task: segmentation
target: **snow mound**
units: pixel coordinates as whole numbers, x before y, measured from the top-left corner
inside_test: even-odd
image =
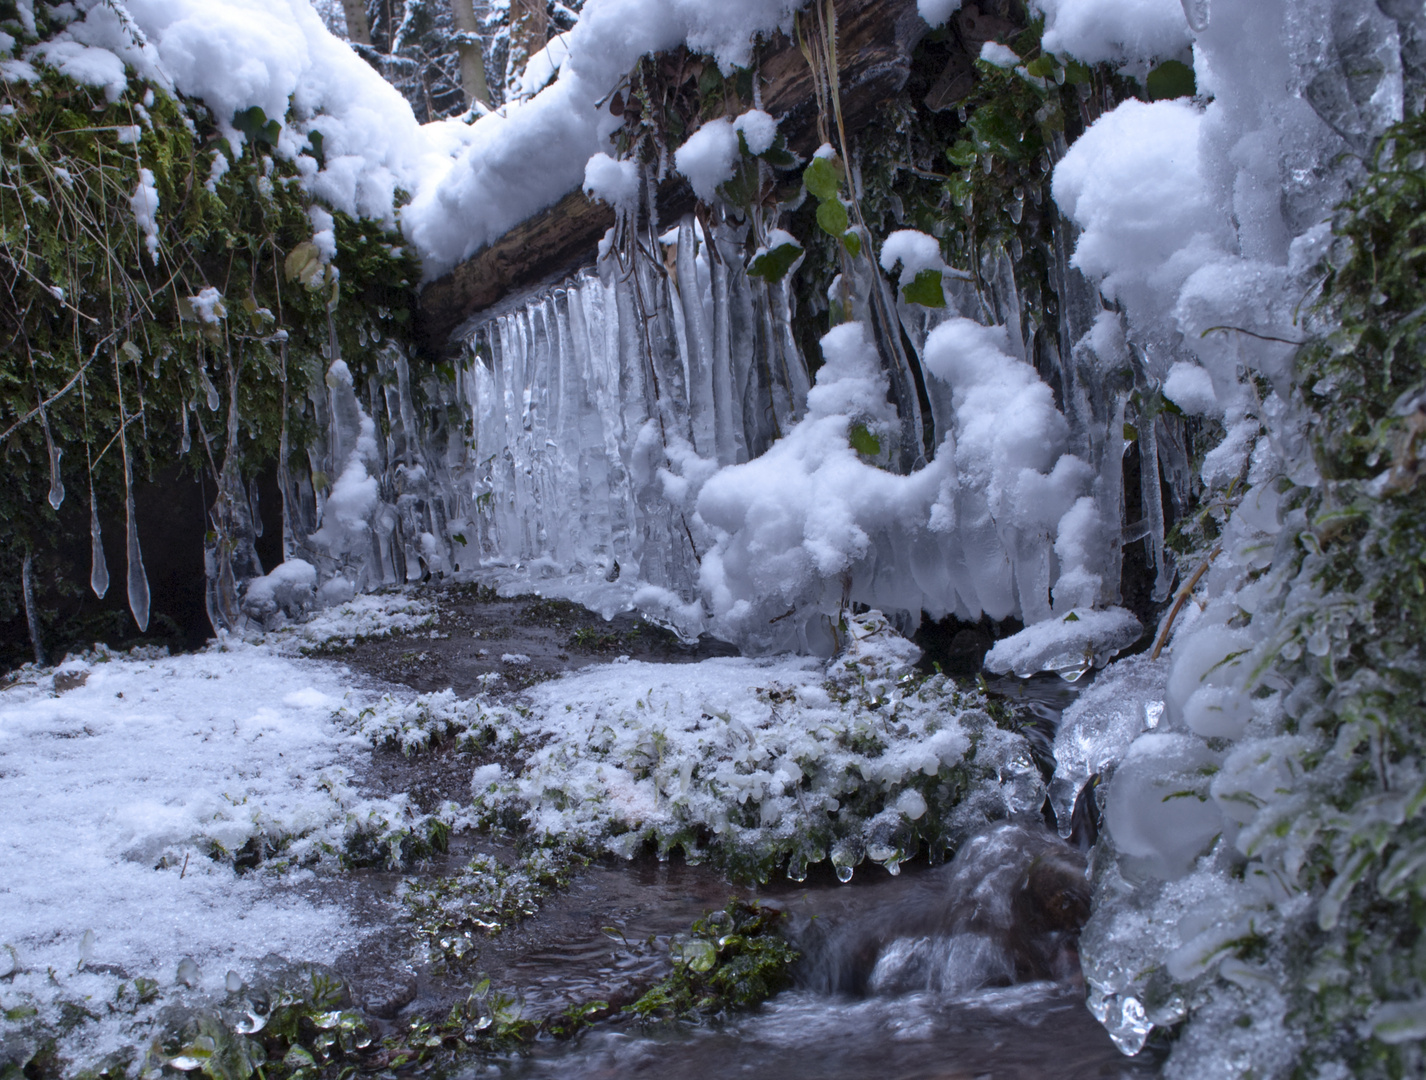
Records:
[[[983,664],[988,670],[998,673],[1012,672],[1021,678],[1043,671],[1053,671],[1075,680],[1093,667],[1102,667],[1111,657],[1142,638],[1143,627],[1135,616],[1125,609],[1116,607],[1101,611],[1077,610],[1040,622],[997,642],[987,655]]]

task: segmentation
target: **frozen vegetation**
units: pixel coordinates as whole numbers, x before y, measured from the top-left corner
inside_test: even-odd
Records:
[[[435,734],[480,733],[519,756],[474,773],[471,802],[439,824],[517,823],[537,840],[628,856],[649,845],[756,877],[829,858],[844,878],[866,858],[893,870],[920,846],[954,844],[972,824],[1052,805],[1063,824],[1083,791],[1102,808],[1093,915],[1081,945],[1090,1008],[1128,1055],[1164,1032],[1169,1077],[1400,1076],[1421,1069],[1426,983],[1416,909],[1423,895],[1419,706],[1421,346],[1423,10],[1390,0],[1031,0],[1044,25],[1032,58],[1015,37],[979,49],[978,76],[1037,104],[1082,78],[1189,79],[1189,92],[1113,97],[1074,142],[1033,128],[1048,189],[1013,187],[998,210],[1010,222],[1052,198],[1053,243],[985,242],[957,264],[943,238],[907,227],[878,237],[861,217],[866,175],[846,171],[847,145],[787,165],[775,118],[755,107],[709,122],[648,159],[620,153],[610,97],[643,55],[685,44],[726,75],[751,61],[756,36],[793,27],[789,0],[590,0],[534,92],[479,120],[417,125],[407,104],[298,0],[116,0],[62,6],[66,27],[38,44],[0,35],[4,80],[33,83],[51,68],[118,100],[132,78],[205,104],[232,148],[252,137],[229,119],[259,108],[269,151],[291,165],[313,204],[304,285],[335,287],[333,211],[398,227],[430,280],[581,185],[619,214],[593,266],[479,315],[448,378],[420,381],[401,342],[363,331],[374,383],[331,354],[312,389],[307,467],[285,489],[286,563],[233,573],[221,644],[187,658],[90,657],[55,671],[34,669],[0,696],[6,806],[6,919],[7,1010],[109,992],[97,965],[160,973],[192,954],[207,978],[256,959],[256,938],[319,960],[342,918],[227,867],[251,844],[284,861],[294,882],[362,842],[394,861],[429,822],[348,786],[352,757],[377,742],[416,752]],[[291,654],[309,645],[426,626],[421,603],[366,594],[428,575],[463,574],[569,596],[608,613],[634,606],[686,636],[712,631],[746,653],[686,669],[616,662],[534,689],[519,703],[374,696]],[[992,671],[1096,676],[1059,724],[1047,788],[1022,737],[996,722],[980,694],[910,675],[908,635],[923,617],[1022,622],[986,658]],[[817,238],[732,198],[739,175],[805,168],[797,205],[816,203]],[[794,335],[795,275],[815,244],[835,249],[819,365]],[[977,220],[970,191],[1020,139],[971,123],[950,152],[956,212]],[[677,172],[715,212],[647,226],[652,187]],[[147,252],[165,209],[143,174],[129,204]],[[97,1055],[153,1019],[147,1003],[94,1035]],[[1127,547],[1142,541],[1146,599],[1122,594]],[[129,598],[145,623],[149,597],[131,526]],[[1043,259],[1056,303],[1022,288],[1028,256]],[[67,884],[93,878],[107,899],[55,904]],[[224,298],[196,291],[189,312],[217,328]],[[919,0],[930,25],[955,17],[957,0]],[[166,922],[161,942],[131,913],[141,904]],[[1149,634],[1153,652],[1114,659]],[[57,698],[58,678],[88,679]]]

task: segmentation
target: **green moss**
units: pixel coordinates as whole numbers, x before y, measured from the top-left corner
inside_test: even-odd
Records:
[[[778,909],[734,899],[726,907],[695,922],[687,935],[681,935],[670,948],[675,971],[624,1010],[646,1020],[717,1018],[753,1007],[791,985],[793,966],[801,956],[784,935],[786,915]]]

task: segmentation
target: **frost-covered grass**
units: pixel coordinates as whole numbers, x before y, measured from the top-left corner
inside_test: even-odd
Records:
[[[531,750],[518,767],[492,763],[476,770],[472,783],[475,806],[491,820],[521,824],[535,840],[571,844],[630,857],[647,847],[714,862],[736,877],[765,880],[779,870],[800,881],[809,865],[830,858],[844,879],[867,857],[893,871],[924,846],[935,858],[959,836],[989,820],[1039,808],[1045,792],[1024,738],[995,722],[986,699],[939,675],[925,680],[909,668],[917,652],[874,611],[853,621],[849,649],[830,665],[808,658],[706,660],[694,666],[624,662],[584,670],[529,690],[518,709],[490,714],[496,746],[516,738]]]
[[[358,595],[342,603],[317,610],[305,622],[291,624],[267,635],[265,639],[284,651],[293,651],[305,654],[319,652],[335,654],[360,642],[428,629],[436,622],[436,609],[432,601],[399,592],[385,592]]]

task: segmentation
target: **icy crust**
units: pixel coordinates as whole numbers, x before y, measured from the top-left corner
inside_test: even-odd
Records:
[[[432,601],[394,591],[351,596],[343,602],[313,611],[304,621],[280,626],[265,639],[281,650],[302,652],[353,645],[362,640],[375,639],[434,627],[438,617]],[[266,578],[255,580],[249,591],[259,583],[286,578],[282,572],[285,562]],[[296,576],[306,581],[306,574],[299,572]]]
[[[808,865],[830,858],[845,881],[866,857],[894,872],[924,844],[935,854],[985,822],[1036,810],[1044,798],[1043,786],[1023,737],[997,726],[979,695],[963,691],[941,676],[921,681],[908,668],[918,652],[873,612],[852,623],[847,651],[830,665],[808,658],[706,660],[694,666],[628,662],[587,669],[528,691],[520,710],[505,713],[496,737],[534,748],[516,774],[491,764],[477,771],[471,785],[476,806],[495,819],[518,813],[536,838],[630,857],[649,843],[663,854],[680,847],[690,860],[712,860],[739,877],[764,879],[780,869],[800,881]]]
[[[1001,674],[1011,672],[1022,678],[1044,671],[1053,671],[1073,681],[1093,668],[1104,666],[1114,655],[1138,641],[1144,630],[1135,615],[1122,608],[1112,607],[1102,611],[1076,610],[1036,624],[997,642],[985,657],[984,666],[987,670]]]
[[[0,975],[16,972],[0,984],[0,1005],[9,1013],[2,1042],[6,1053],[58,1029],[75,1005],[99,1015],[65,1034],[59,1053],[77,1070],[117,1051],[149,1044],[163,1009],[178,1002],[196,1006],[222,992],[228,970],[251,982],[261,959],[272,953],[325,964],[359,943],[364,932],[340,905],[309,898],[292,887],[353,861],[389,864],[430,838],[434,820],[418,813],[405,796],[372,798],[357,787],[356,776],[372,743],[386,738],[386,728],[358,719],[367,702],[341,668],[280,655],[271,648],[230,641],[184,657],[94,653],[53,670],[26,668],[0,697],[0,930]],[[155,982],[155,999],[141,1003],[133,987],[139,977]],[[197,963],[186,986],[179,983],[179,965],[186,958]]]

